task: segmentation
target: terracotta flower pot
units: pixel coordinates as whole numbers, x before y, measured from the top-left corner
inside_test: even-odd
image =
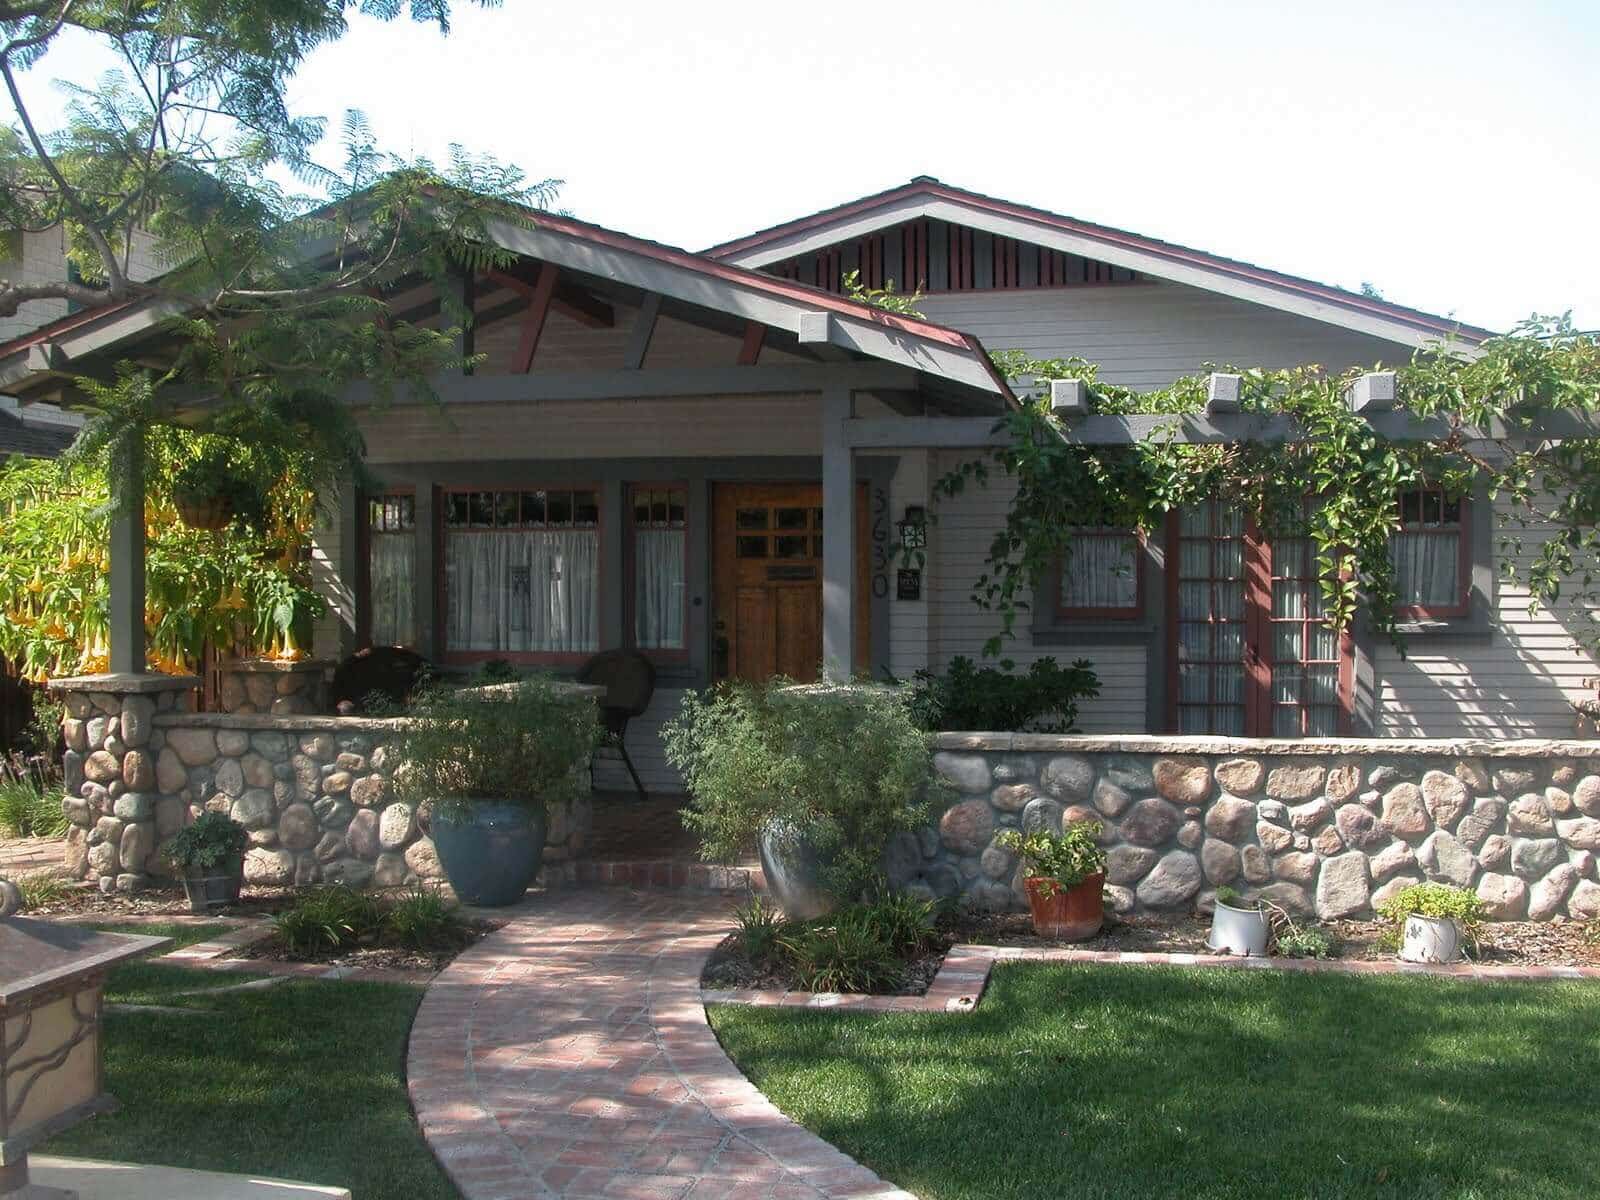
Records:
[[[1035,933],[1043,937],[1071,941],[1085,940],[1099,932],[1103,923],[1103,872],[1086,877],[1076,886],[1064,888],[1048,878],[1028,877],[1025,883]]]

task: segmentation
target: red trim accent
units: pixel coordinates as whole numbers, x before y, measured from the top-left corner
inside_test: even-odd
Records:
[[[1470,498],[1463,496],[1460,500],[1460,518],[1455,530],[1458,538],[1457,591],[1459,603],[1445,606],[1396,605],[1395,616],[1405,619],[1434,620],[1470,615],[1471,578],[1473,561],[1471,539],[1473,511]],[[1406,530],[1402,518],[1401,532],[1446,533],[1451,531],[1449,527],[1439,527],[1433,530],[1421,529]],[[1423,488],[1414,490],[1443,494],[1440,488]],[[1397,505],[1401,503],[1401,493],[1396,496]]]
[[[766,325],[750,320],[746,325],[740,350],[737,359],[737,365],[746,366],[753,366],[757,364],[767,332]]]
[[[521,335],[511,364],[513,373],[529,373],[537,349],[553,298],[559,272],[555,264],[545,263],[541,267],[537,282],[532,289],[525,291],[520,286],[516,289],[529,297],[529,305],[524,314]]]
[[[1248,734],[1265,737],[1271,730],[1271,625],[1272,599],[1270,549],[1252,517],[1247,517],[1244,524],[1242,547],[1242,563],[1244,580],[1245,700],[1245,727]]]
[[[1470,343],[1496,336],[1491,330],[1452,322],[1439,316],[1362,296],[1339,288],[1176,244],[1014,203],[932,181],[915,181],[707,248],[703,254],[720,259],[915,196],[943,199],[1054,229],[1070,232],[1163,258],[1167,261],[1207,268],[1223,274],[1327,302],[1354,311],[1385,317],[1430,333],[1453,334]]]

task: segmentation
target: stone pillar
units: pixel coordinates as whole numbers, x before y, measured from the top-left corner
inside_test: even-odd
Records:
[[[257,658],[232,661],[222,668],[217,701],[221,711],[234,714],[316,715],[328,712],[326,674],[333,664],[329,660],[313,659],[296,661]]]
[[[845,441],[845,422],[851,414],[852,398],[848,389],[835,389],[822,394],[822,481],[824,516],[824,541],[822,594],[823,674],[829,680],[848,680],[853,674],[855,659],[855,624],[854,619],[856,571],[855,546],[855,488],[853,453]]]
[[[184,693],[200,685],[198,677],[141,674],[110,674],[52,680],[48,687],[64,702],[64,809],[70,823],[63,864],[71,878],[97,880],[102,892],[139,890],[151,875],[167,873],[159,855],[159,846],[185,823],[186,805],[181,793],[187,781],[184,769],[166,745],[164,732],[153,725],[156,715],[178,710]]]

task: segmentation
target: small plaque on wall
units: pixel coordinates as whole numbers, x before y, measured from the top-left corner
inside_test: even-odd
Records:
[[[921,600],[921,571],[917,569],[898,569],[897,574],[897,600]]]

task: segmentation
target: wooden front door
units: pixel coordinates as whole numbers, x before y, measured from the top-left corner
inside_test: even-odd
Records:
[[[757,683],[777,674],[807,682],[818,678],[822,661],[822,550],[824,533],[821,484],[718,485],[714,490],[712,555],[714,576],[712,626],[713,674],[716,679],[735,678]],[[860,487],[856,503],[855,667],[860,671],[868,665],[869,595],[865,489]]]

